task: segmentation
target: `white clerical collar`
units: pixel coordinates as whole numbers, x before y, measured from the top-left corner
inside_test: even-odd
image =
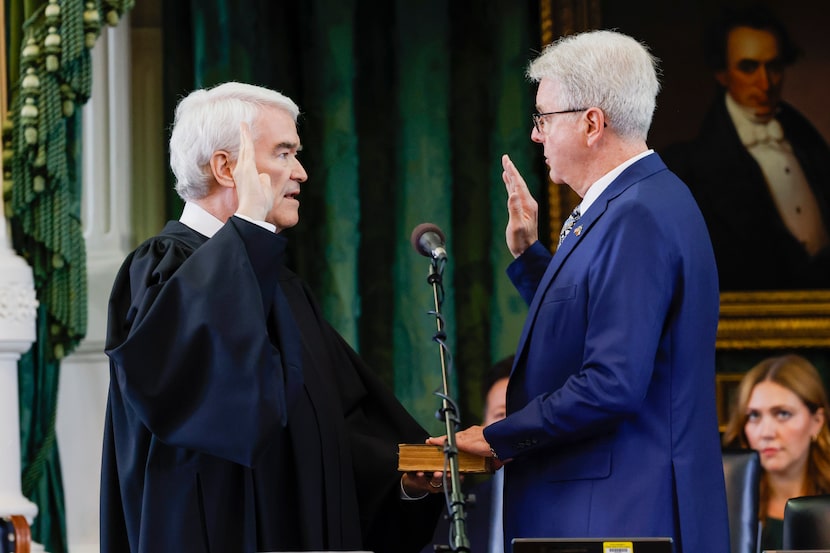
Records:
[[[581,215],[584,215],[587,210],[602,193],[624,170],[639,160],[653,153],[654,149],[649,149],[634,156],[616,167],[596,181],[588,189],[579,205]]]
[[[189,201],[185,203],[183,211],[179,221],[193,230],[210,238],[225,224],[197,204]]]
[[[221,229],[224,223],[215,217],[199,205],[195,203],[188,201],[185,205],[179,221],[199,233],[209,238]],[[271,232],[276,232],[276,226],[269,222],[254,220],[247,216],[236,213],[234,215],[260,226]]]

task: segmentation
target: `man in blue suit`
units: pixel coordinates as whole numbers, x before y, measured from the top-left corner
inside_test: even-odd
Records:
[[[474,426],[457,434],[459,450],[495,456],[505,464],[504,519],[506,545],[515,537],[609,537],[672,536],[676,552],[728,553],[728,524],[716,414],[714,379],[715,342],[719,304],[717,273],[711,244],[701,213],[687,188],[646,144],[659,86],[655,60],[641,43],[617,32],[595,31],[561,38],[529,65],[528,77],[539,84],[531,140],[542,144],[553,183],[566,183],[583,199],[564,226],[559,247],[553,255],[538,241],[537,204],[510,158],[503,156],[503,177],[508,193],[507,245],[515,258],[507,272],[530,307],[509,380],[506,418],[487,427]],[[441,444],[443,437],[427,440]]]

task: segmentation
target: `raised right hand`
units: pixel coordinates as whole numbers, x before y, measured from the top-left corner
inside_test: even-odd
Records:
[[[507,206],[509,218],[506,230],[506,241],[511,254],[516,258],[538,240],[538,204],[529,191],[525,181],[507,154],[502,157],[503,172],[502,176],[508,195]]]
[[[232,172],[237,194],[238,206],[236,212],[258,221],[264,221],[275,201],[275,196],[269,174],[258,173],[255,161],[255,149],[249,126],[245,123],[240,123],[240,146],[238,156]]]

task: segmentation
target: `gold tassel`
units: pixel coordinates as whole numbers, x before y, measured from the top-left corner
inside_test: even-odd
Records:
[[[85,10],[83,16],[85,35],[85,44],[88,49],[92,49],[99,34],[100,30],[100,15],[93,2],[87,2],[85,5]]]

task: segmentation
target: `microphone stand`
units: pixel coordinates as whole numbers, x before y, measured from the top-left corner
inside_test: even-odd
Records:
[[[456,430],[460,422],[459,411],[449,392],[449,373],[446,355],[446,336],[441,308],[443,301],[443,286],[442,277],[445,258],[436,259],[432,257],[427,282],[432,285],[435,310],[431,312],[436,318],[437,332],[432,339],[438,343],[442,377],[442,393],[436,393],[442,400],[442,406],[437,418],[444,420],[447,440],[444,447],[445,467],[449,467],[450,484],[448,499],[448,513],[450,517],[450,535],[452,543],[448,546],[435,545],[435,551],[470,552],[470,545],[466,530],[465,498],[461,486],[458,463],[458,450],[456,442]],[[447,470],[444,474],[444,483],[445,495],[448,488],[446,484]]]

